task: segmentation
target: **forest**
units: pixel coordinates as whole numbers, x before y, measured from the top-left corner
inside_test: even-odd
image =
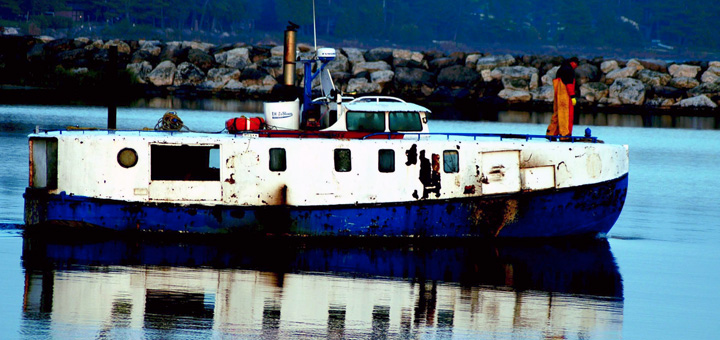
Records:
[[[720,50],[720,30],[713,29],[716,18],[720,17],[720,6],[713,6],[704,1],[632,0],[583,0],[571,1],[549,0],[540,1],[522,0],[448,0],[444,1],[418,0],[368,0],[359,2],[347,0],[315,0],[317,39],[371,46],[393,44],[423,48],[435,45],[477,48],[481,46],[501,48],[565,47],[602,49],[606,51],[654,49],[678,53],[693,51],[697,53],[713,53]],[[302,37],[313,37],[313,1],[283,0],[72,0],[0,0],[0,26],[20,28],[21,34],[42,34],[62,32],[68,36],[86,36],[104,38],[137,38],[169,40],[189,37],[217,42],[244,39],[256,42],[267,36],[278,37],[289,21],[300,24]]]

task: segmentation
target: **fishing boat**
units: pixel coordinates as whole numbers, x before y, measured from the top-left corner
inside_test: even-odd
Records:
[[[213,234],[323,236],[444,237],[513,237],[522,238],[606,235],[620,215],[627,194],[629,162],[627,145],[604,144],[592,136],[570,136],[561,141],[548,140],[547,136],[488,133],[430,132],[428,121],[430,109],[397,98],[380,96],[352,98],[338,91],[326,66],[337,55],[333,48],[318,48],[313,58],[302,61],[305,73],[301,90],[295,90],[295,28],[290,25],[286,31],[283,82],[287,93],[281,101],[264,103],[264,117],[241,118],[225,122],[227,133],[204,133],[185,131],[171,123],[179,121],[175,115],[167,116],[170,128],[151,131],[89,130],[37,131],[29,136],[30,162],[29,185],[25,193],[25,222],[28,228],[86,227],[103,230]],[[313,81],[320,80],[320,95],[312,98]]]

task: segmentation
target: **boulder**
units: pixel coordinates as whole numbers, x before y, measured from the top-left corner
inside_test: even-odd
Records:
[[[239,80],[241,73],[239,70],[231,68],[214,68],[209,70],[206,76],[205,81],[198,86],[203,89],[218,90],[222,89],[226,85],[232,80]]]
[[[198,85],[203,81],[205,77],[205,73],[199,68],[193,64],[189,62],[184,62],[177,66],[176,72],[173,81],[173,85],[177,86],[184,85]]]
[[[436,77],[433,73],[417,68],[400,67],[396,68],[393,82],[396,90],[400,95],[413,96],[429,96],[433,91]]]
[[[140,40],[139,43],[139,50],[145,51],[152,55],[156,57],[160,56],[160,55],[162,51],[162,44],[158,41],[153,40],[153,41],[144,40]]]
[[[153,69],[151,64],[147,61],[140,61],[142,62],[131,63],[126,66],[126,70],[128,70],[135,78],[136,82],[143,84],[147,83],[147,76],[151,73]]]
[[[433,60],[429,62],[429,68],[432,70],[439,70],[441,69],[459,64],[457,59],[449,57],[441,57],[439,58],[433,59]]]
[[[529,91],[525,90],[521,90],[503,89],[498,93],[498,97],[502,98],[506,100],[511,103],[525,102],[529,102],[532,98],[532,96]]]
[[[382,90],[379,84],[370,82],[365,78],[354,78],[349,81],[347,89],[348,92],[356,92],[359,94],[380,94]]]
[[[644,67],[640,61],[636,59],[632,58],[634,59],[630,59],[626,64],[626,67],[631,67],[629,66],[635,67],[638,71],[644,69]]]
[[[670,98],[657,97],[650,99],[646,100],[645,105],[645,106],[654,107],[669,107],[675,104],[675,100]]]
[[[424,55],[420,52],[417,52],[403,49],[397,49],[393,51],[392,57],[394,67],[401,67],[405,66],[412,67],[421,67],[427,64],[424,59]]]
[[[348,72],[351,68],[349,59],[341,53],[337,53],[334,59],[328,63],[327,68],[330,72]]]
[[[523,66],[505,66],[503,67],[498,67],[492,70],[489,77],[494,80],[501,80],[505,86],[505,84],[513,84],[510,86],[521,86],[521,82],[513,81],[519,79],[526,81],[526,88],[516,88],[527,90],[537,88],[538,84],[538,71],[536,68]]]
[[[382,48],[375,48],[368,51],[364,53],[364,57],[367,62],[374,62],[383,61],[389,64],[392,63],[394,49],[381,47]]]
[[[716,82],[719,78],[720,80],[720,67],[716,66],[710,66],[702,75],[700,80],[704,83],[709,83]]]
[[[465,59],[465,66],[471,68],[475,69],[477,66],[477,62],[482,56],[483,55],[478,53],[474,53],[472,54],[468,54]],[[491,69],[493,68],[488,68]]]
[[[272,76],[278,79],[283,76],[283,57],[274,56],[269,58],[262,60],[256,64],[258,68],[262,69]],[[301,78],[304,74],[304,71],[302,63],[296,63],[296,71],[299,70],[299,72],[296,72],[297,76]]]
[[[707,97],[703,95],[693,97],[684,99],[673,105],[684,107],[701,108],[717,108],[717,104]]]
[[[394,77],[394,72],[390,70],[382,70],[380,71],[376,71],[371,73],[370,76],[370,81],[374,83],[376,83],[380,85],[380,87],[384,89],[386,84],[391,83]]]
[[[342,51],[347,57],[348,60],[351,64],[351,66],[357,64],[357,63],[361,63],[366,61],[363,54],[364,52],[361,50],[357,48],[343,48]]]
[[[55,55],[55,59],[57,63],[67,67],[80,66],[84,66],[87,64],[86,55],[86,51],[82,48],[78,48],[70,50],[63,51]]]
[[[617,69],[606,74],[605,79],[605,84],[613,84],[616,79],[626,78],[630,78],[634,77],[638,70],[634,65],[630,65],[623,68]]]
[[[532,96],[533,100],[538,101],[553,102],[554,98],[554,90],[552,85],[546,85],[539,86],[539,87],[530,91]]]
[[[195,48],[191,48],[188,53],[188,62],[193,64],[199,68],[204,72],[206,72],[213,68],[215,63],[215,58],[204,50],[199,49]]]
[[[529,83],[528,79],[508,77],[503,77],[501,80],[504,89],[510,90],[523,91],[530,91]]]
[[[480,80],[480,76],[478,73],[471,69],[461,65],[456,65],[454,66],[448,67],[441,70],[437,77],[437,81],[438,85],[450,87],[471,87]]]
[[[673,64],[668,69],[669,73],[675,78],[682,77],[695,78],[700,70],[700,66],[689,65],[685,64]]]
[[[244,47],[240,47],[242,48],[237,48],[224,52],[219,53],[215,55],[215,61],[221,65],[228,67],[242,70],[243,69],[251,64],[249,56],[249,49]],[[282,54],[279,58],[282,60]]]
[[[477,60],[476,65],[476,70],[479,72],[483,70],[492,70],[498,67],[502,67],[509,66],[515,63],[515,58],[509,54],[503,55],[494,55],[482,57]]]
[[[152,64],[158,58],[150,52],[151,51],[140,49],[133,53],[130,59],[130,63],[140,63],[144,61],[146,61]]]
[[[708,63],[708,67],[720,67],[720,61],[711,61]]]
[[[601,71],[605,74],[607,74],[620,68],[616,60],[609,60],[601,63],[600,68]]]
[[[599,71],[597,67],[591,64],[585,63],[578,66],[575,70],[576,86],[579,86],[586,83],[591,82],[597,81],[599,78]]]
[[[172,61],[166,60],[157,65],[147,76],[147,80],[151,83],[156,86],[168,86],[173,84],[175,75],[177,70],[176,65]]]
[[[168,42],[165,46],[160,55],[159,60],[167,61],[171,61],[175,64],[178,64],[187,60],[187,56],[189,51],[187,48],[183,48],[181,44],[177,42]]]
[[[390,66],[387,62],[383,61],[368,61],[370,62],[359,63],[354,65],[352,71],[353,75],[357,75],[362,72],[366,72],[371,73],[376,71],[387,70],[391,70]]]
[[[126,54],[130,54],[133,52],[128,44],[121,40],[116,39],[107,42],[103,45],[102,49],[109,49],[111,45],[112,46],[117,46],[118,49],[118,53]]]
[[[675,77],[670,80],[667,84],[669,86],[682,89],[691,89],[696,87],[700,84],[698,80],[697,80],[693,77]]]
[[[617,78],[609,88],[609,98],[617,98],[622,104],[637,105],[643,105],[645,98],[645,87],[641,81],[631,78]]]
[[[547,85],[552,85],[553,79],[557,78],[556,77],[557,71],[559,68],[559,66],[554,66],[543,75],[541,79],[542,80],[542,84]]]
[[[676,99],[684,96],[686,91],[670,86],[652,86],[652,90],[657,97],[668,98]]]
[[[663,86],[667,85],[672,78],[669,74],[650,70],[648,69],[642,69],[636,74],[636,78],[646,84],[650,86],[659,86],[657,85]]]
[[[639,61],[645,69],[651,70],[656,72],[667,73],[667,62],[657,59],[641,59]]]
[[[697,96],[704,95],[710,97],[716,96],[720,95],[720,83],[714,82],[716,83],[704,83],[697,86],[687,91],[688,96]]]
[[[606,84],[599,82],[589,82],[580,86],[580,93],[583,98],[589,102],[598,102],[602,99],[608,96],[609,90],[608,86]]]

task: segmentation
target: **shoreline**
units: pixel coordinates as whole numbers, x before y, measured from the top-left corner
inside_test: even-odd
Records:
[[[209,99],[228,99],[244,101],[278,100],[283,74],[281,45],[250,45],[239,43],[219,46],[200,42],[176,41],[169,42],[136,40],[93,41],[86,38],[44,40],[30,36],[0,36],[0,70],[5,76],[0,87],[0,103],[65,104],[78,102],[104,106],[113,103],[120,105],[153,98],[173,97],[182,100]],[[455,52],[448,55],[437,51],[416,51],[388,48],[337,48],[337,57],[327,66],[338,89],[345,94],[394,96],[426,106],[441,115],[461,116],[465,118],[507,110],[552,111],[552,80],[563,57],[542,55],[495,55],[478,52]],[[672,63],[651,59],[616,60],[597,57],[590,59],[582,58],[576,73],[576,86],[580,93],[576,111],[586,113],[606,113],[685,116],[720,116],[720,61],[696,61]],[[298,47],[299,58],[312,58],[311,48],[301,43]],[[113,68],[109,54],[110,47],[117,48],[118,57]],[[297,80],[302,78],[302,63],[296,63]],[[319,88],[313,87],[313,96],[321,96]]]

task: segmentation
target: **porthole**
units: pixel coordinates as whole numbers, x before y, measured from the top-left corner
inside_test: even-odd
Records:
[[[137,152],[133,149],[129,148],[125,148],[120,150],[117,157],[117,160],[120,165],[125,168],[130,168],[136,165],[138,161],[138,157]]]

